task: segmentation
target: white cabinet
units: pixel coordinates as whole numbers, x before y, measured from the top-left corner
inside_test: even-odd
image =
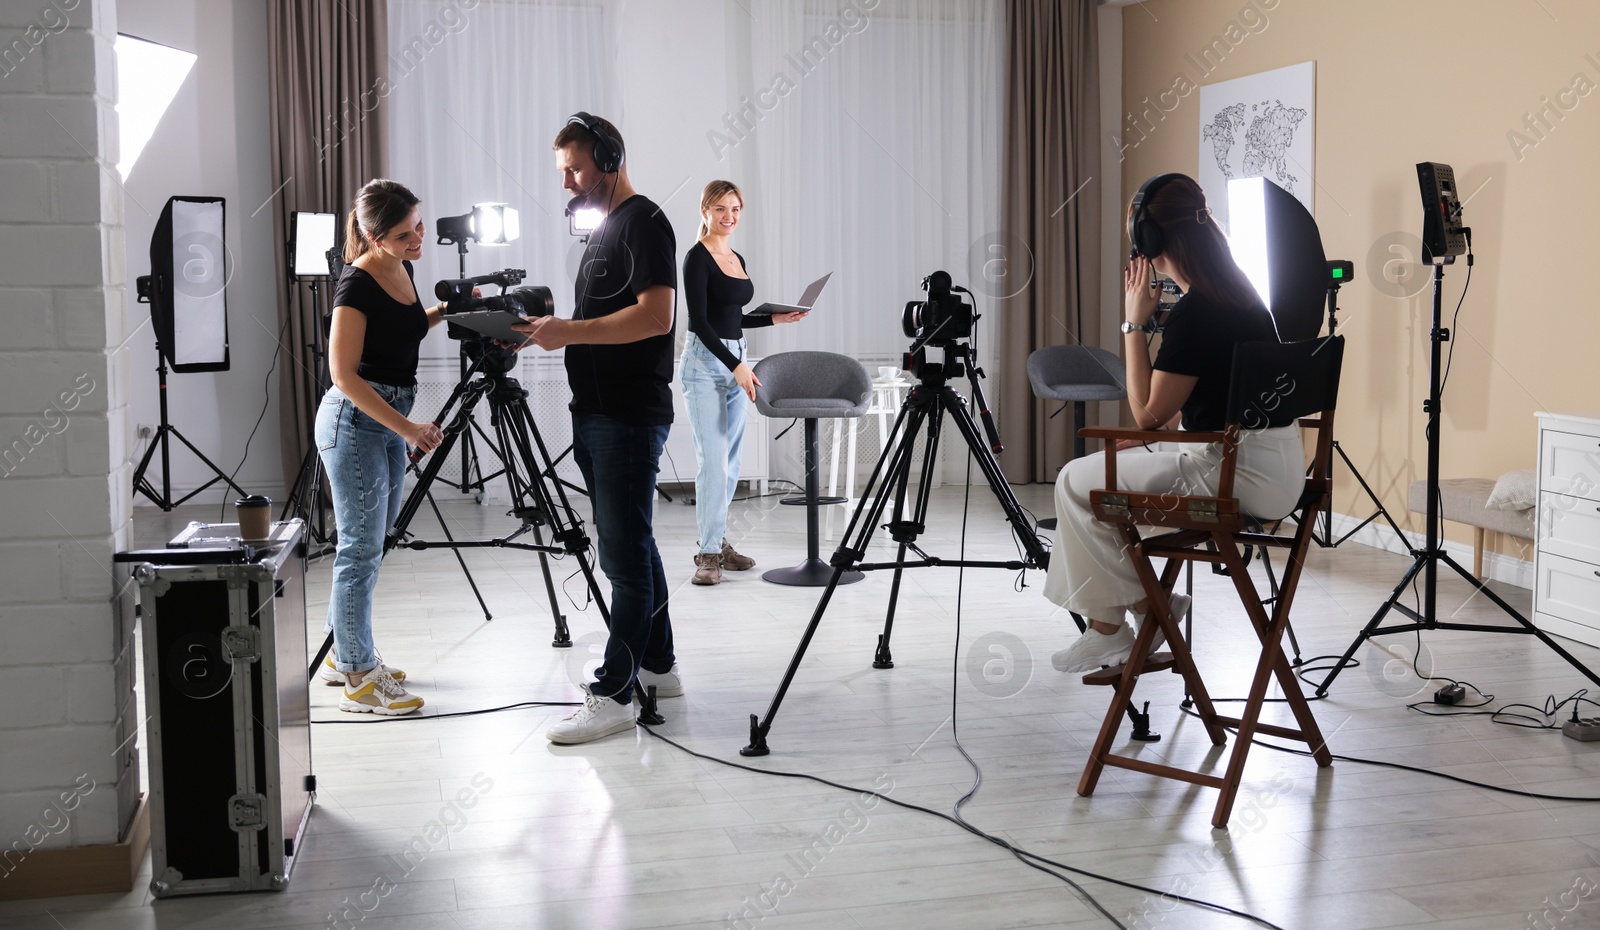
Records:
[[[1600,417],[1540,412],[1539,416],[1538,494],[1533,624],[1546,631],[1571,638],[1592,646],[1600,646]]]

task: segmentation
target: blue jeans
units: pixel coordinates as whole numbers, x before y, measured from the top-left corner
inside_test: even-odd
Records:
[[[315,440],[331,485],[337,530],[337,545],[326,626],[333,633],[335,665],[342,672],[364,672],[376,666],[371,624],[371,606],[386,533],[397,518],[403,499],[407,449],[403,438],[358,409],[338,388],[330,388],[321,401],[315,421]],[[410,415],[416,389],[368,382],[386,402],[403,415]]]
[[[601,569],[611,584],[610,629],[602,663],[590,693],[612,697],[622,703],[631,702],[635,678],[641,667],[657,674],[670,671],[675,661],[666,580],[653,533],[653,509],[659,458],[670,426],[633,426],[603,415],[573,413],[574,458],[589,490]]]
[[[694,333],[689,333],[681,364],[681,379],[694,440],[697,463],[696,484],[696,515],[701,554],[720,553],[722,541],[726,536],[728,510],[739,480],[748,400],[732,373]],[[742,339],[721,341],[742,362],[746,355],[746,340]]]

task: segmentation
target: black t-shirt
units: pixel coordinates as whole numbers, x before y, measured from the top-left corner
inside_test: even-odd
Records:
[[[1203,295],[1190,291],[1180,298],[1167,318],[1162,335],[1162,342],[1152,366],[1156,370],[1199,378],[1182,409],[1182,424],[1186,430],[1207,431],[1221,430],[1225,427],[1234,348],[1240,342],[1263,341],[1278,342],[1279,338],[1270,312],[1258,301],[1246,309],[1224,306]]]
[[[612,210],[592,236],[585,251],[576,283],[574,319],[596,319],[637,304],[640,292],[661,284],[676,290],[675,237],[668,220],[651,200],[636,194]],[[656,425],[672,423],[673,331],[621,345],[570,345],[565,348],[565,363],[573,396],[570,408],[573,412],[600,414],[635,425]]]
[[[702,242],[697,242],[689,250],[684,260],[683,283],[689,328],[731,372],[740,361],[720,340],[742,338],[744,328],[771,326],[773,322],[771,315],[747,315],[741,311],[754,297],[754,285],[748,278],[739,278],[726,274]],[[734,251],[743,270],[744,264],[743,256]]]
[[[362,313],[367,319],[358,376],[366,380],[388,385],[406,387],[415,386],[420,344],[429,331],[426,312],[419,298],[408,305],[393,298],[371,274],[352,264],[346,264],[335,290],[333,306],[348,306]],[[404,266],[415,290],[412,263],[405,260]]]

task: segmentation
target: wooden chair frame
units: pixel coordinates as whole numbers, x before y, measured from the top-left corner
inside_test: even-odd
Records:
[[[1296,510],[1293,534],[1271,533],[1250,531],[1233,490],[1240,429],[1232,424],[1223,432],[1158,431],[1108,427],[1083,429],[1084,437],[1106,439],[1106,489],[1091,492],[1091,505],[1098,519],[1118,526],[1126,540],[1130,558],[1151,601],[1150,616],[1157,620],[1139,629],[1129,660],[1120,668],[1085,675],[1085,683],[1116,683],[1116,690],[1077,789],[1080,795],[1091,796],[1105,765],[1221,789],[1211,824],[1225,829],[1237,794],[1252,739],[1259,733],[1305,743],[1320,768],[1330,766],[1333,760],[1281,645],[1314,527],[1313,517],[1330,491],[1333,412],[1330,408],[1317,416],[1299,418],[1300,427],[1317,430],[1316,451]],[[1219,715],[1194,664],[1190,647],[1170,609],[1170,595],[1184,561],[1222,564],[1233,581],[1262,647],[1242,714],[1238,717]],[[1237,739],[1221,777],[1112,753],[1112,744],[1141,673],[1169,668],[1183,676],[1204,728],[1215,746],[1226,745],[1225,727],[1237,727]],[[1216,497],[1181,496],[1168,492],[1123,491],[1117,488],[1116,441],[1128,439],[1144,442],[1221,443],[1224,451]],[[1269,616],[1250,577],[1240,548],[1247,545],[1284,549],[1288,553],[1278,597]],[[1260,723],[1259,718],[1271,679],[1278,680],[1299,728]],[[1165,634],[1172,654],[1148,655],[1158,626]],[[1173,533],[1143,537],[1139,527],[1171,528]],[[1157,556],[1168,559],[1159,577],[1152,562]],[[1207,540],[1215,542],[1215,552],[1203,547]]]

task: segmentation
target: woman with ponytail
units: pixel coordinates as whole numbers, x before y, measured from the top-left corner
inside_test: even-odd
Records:
[[[735,551],[725,538],[728,509],[739,479],[747,401],[754,401],[759,382],[745,361],[747,350],[743,329],[798,321],[808,314],[800,312],[753,315],[742,312],[755,293],[742,256],[732,250],[728,240],[738,225],[744,205],[742,194],[733,181],[713,180],[703,189],[698,240],[685,257],[683,277],[689,331],[682,359],[681,375],[697,457],[696,514],[699,538],[694,585],[720,584],[723,570],[743,571],[755,566],[754,560]]]
[[[329,364],[333,385],[323,397],[316,418],[315,438],[330,481],[337,525],[337,546],[327,620],[335,645],[319,673],[324,682],[344,687],[340,710],[396,716],[418,710],[424,701],[404,689],[405,672],[382,664],[373,645],[371,606],[385,537],[401,506],[408,443],[426,454],[443,440],[439,427],[409,419],[415,391],[419,346],[429,329],[442,319],[443,303],[424,309],[413,281],[412,261],[420,257],[424,234],[417,197],[396,181],[370,180],[358,193],[346,224],[343,272],[336,286],[331,320]]]
[[[1128,399],[1137,428],[1218,431],[1224,429],[1234,346],[1245,341],[1279,341],[1272,316],[1233,259],[1226,236],[1212,219],[1201,187],[1187,175],[1169,174],[1150,179],[1130,206],[1129,223],[1135,249],[1125,273],[1124,348]],[[1149,603],[1116,526],[1097,520],[1088,495],[1105,484],[1104,452],[1070,461],[1057,477],[1055,497],[1060,536],[1049,563],[1044,597],[1088,619],[1088,627],[1071,646],[1052,656],[1055,669],[1076,673],[1121,663],[1129,657],[1135,637],[1126,620],[1130,613],[1136,628],[1148,615]],[[1291,511],[1304,486],[1305,456],[1298,425],[1242,432],[1236,466],[1234,490],[1246,511],[1266,521]],[[1119,487],[1129,490],[1167,492],[1184,495],[1216,493],[1222,444],[1133,444],[1117,458]],[[1184,293],[1164,322],[1159,350],[1152,357],[1148,324],[1157,306],[1154,273],[1173,279]],[[1172,595],[1173,616],[1181,620],[1189,608],[1189,597]]]

